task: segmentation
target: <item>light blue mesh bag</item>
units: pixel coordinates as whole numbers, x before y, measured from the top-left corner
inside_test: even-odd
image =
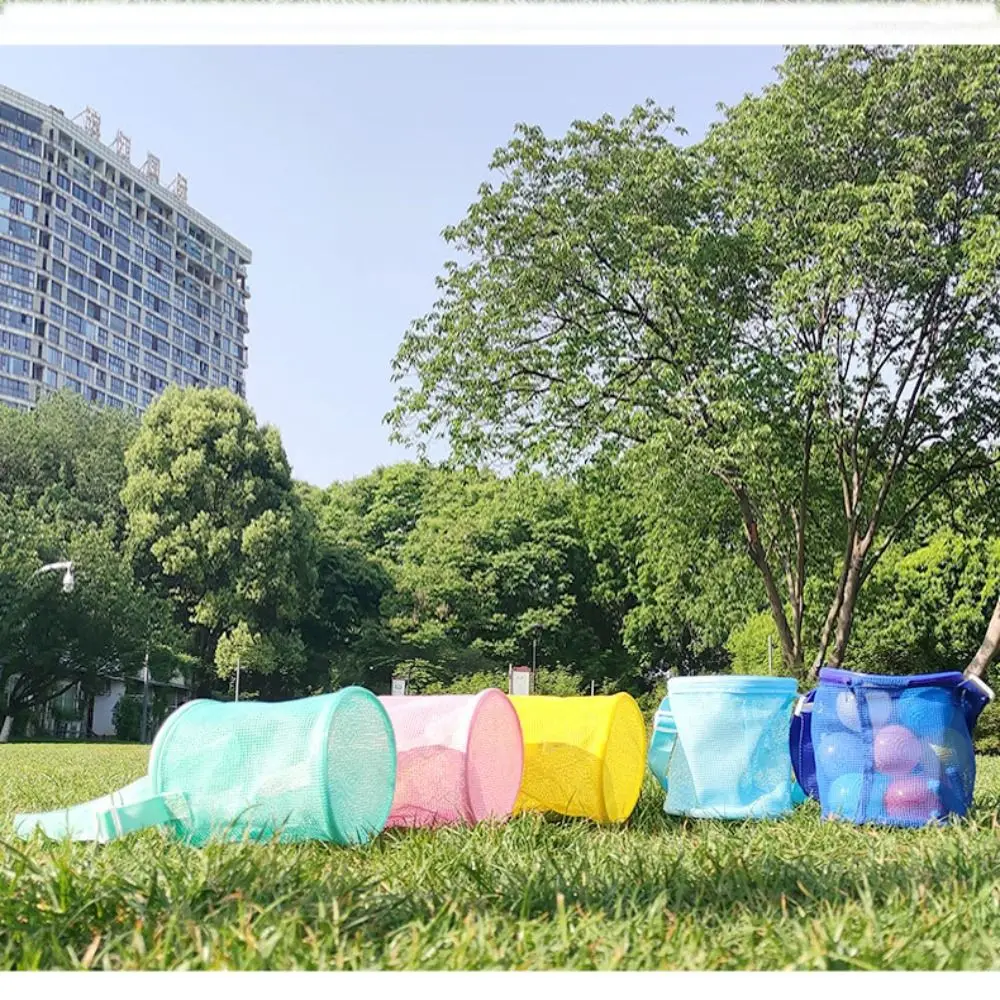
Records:
[[[647,758],[650,768],[666,792],[665,813],[703,818],[744,819],[778,817],[788,812],[805,797],[795,783],[789,751],[789,729],[798,686],[793,678],[727,676],[672,678],[654,721],[653,734]]]

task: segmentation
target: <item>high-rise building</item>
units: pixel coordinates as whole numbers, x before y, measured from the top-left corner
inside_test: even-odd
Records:
[[[159,160],[150,153],[142,167],[131,165],[129,138],[119,131],[111,148],[100,141],[100,116],[89,107],[72,121],[63,112],[0,86],[0,403],[29,409],[45,392],[69,387],[91,401],[140,414],[169,383],[201,387],[223,386],[245,397],[249,249],[187,205],[187,183],[179,174],[167,188],[159,183]]]

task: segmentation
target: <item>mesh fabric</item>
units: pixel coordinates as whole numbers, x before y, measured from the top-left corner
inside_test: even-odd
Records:
[[[961,686],[963,678],[959,672],[913,677],[868,675],[829,668],[822,669],[813,704],[811,726],[819,800],[823,817],[855,822],[908,827],[922,826],[950,815],[965,815],[972,801],[976,770],[972,739]]]
[[[386,697],[381,699],[393,724],[397,743],[397,784],[388,826],[434,826],[458,823],[474,823],[488,819],[505,819],[510,816],[520,784],[523,761],[523,745],[518,718],[505,693],[490,688],[475,696],[455,695]]]
[[[588,817],[600,822],[623,822],[636,806],[644,775],[646,744],[645,724],[639,706],[629,694],[621,693],[610,696],[577,697],[517,696],[510,698],[520,720],[525,746],[524,775],[514,812],[531,810],[550,811],[565,815]]]
[[[668,682],[668,695],[658,710],[648,758],[652,770],[667,792],[664,810],[669,814],[709,818],[762,818],[779,816],[793,808],[793,780],[788,748],[789,724],[798,686],[792,678],[728,676],[673,678]]]
[[[167,719],[154,741],[150,757],[150,777],[155,791],[185,793],[190,811],[182,830],[187,840],[198,845],[215,836],[233,839],[327,840],[343,844],[363,842],[382,830],[389,812],[395,780],[395,747],[391,724],[377,698],[361,688],[349,688],[337,693],[278,703],[195,701],[187,703]]]

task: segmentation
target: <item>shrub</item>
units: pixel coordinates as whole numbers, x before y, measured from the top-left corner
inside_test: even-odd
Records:
[[[732,657],[731,672],[735,674],[758,675],[765,675],[769,674],[768,653],[768,638],[772,638],[773,660],[773,672],[780,674],[784,672],[777,629],[770,611],[763,611],[751,617],[738,627],[733,629],[726,643],[726,648]]]
[[[975,745],[978,753],[989,754],[1000,754],[1000,703],[995,701],[986,707],[978,720],[975,736]]]
[[[141,699],[135,695],[123,695],[115,705],[112,715],[112,720],[117,737],[122,740],[138,742],[140,738],[142,705]]]
[[[541,668],[536,671],[535,682],[535,693],[541,695],[572,696],[581,695],[581,678],[564,670]]]
[[[479,672],[458,677],[448,683],[438,682],[429,682],[420,689],[421,694],[476,694],[488,688],[498,688],[503,691],[507,692],[507,676],[500,672]]]

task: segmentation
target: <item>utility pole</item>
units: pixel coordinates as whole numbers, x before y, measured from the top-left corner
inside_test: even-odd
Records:
[[[239,656],[237,657],[235,686],[235,701],[238,702],[240,685],[240,674],[241,664]]]
[[[144,744],[147,742],[149,698],[149,671],[148,664],[149,656],[148,645],[144,658],[142,679],[143,683],[142,706],[140,732],[140,742]]]
[[[773,641],[770,635],[768,637],[768,667],[769,675],[773,675]]]

